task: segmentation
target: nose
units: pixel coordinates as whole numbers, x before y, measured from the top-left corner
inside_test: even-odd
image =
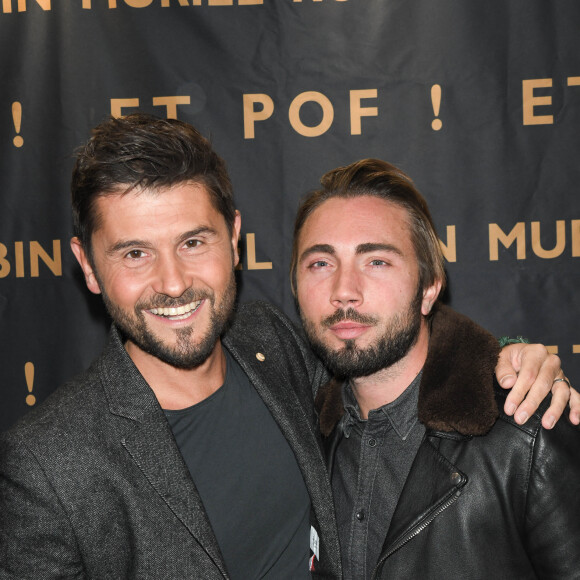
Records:
[[[192,280],[190,274],[187,273],[185,268],[177,256],[159,256],[155,265],[154,280],[152,285],[153,289],[156,293],[165,295],[176,298],[182,295],[188,288],[192,286]]]
[[[363,301],[362,284],[360,274],[355,267],[342,264],[336,271],[333,277],[334,278],[331,293],[330,301],[335,308],[343,308],[356,307],[361,305]]]

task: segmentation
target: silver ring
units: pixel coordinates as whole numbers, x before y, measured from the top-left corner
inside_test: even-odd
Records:
[[[553,384],[557,383],[562,381],[567,383],[567,384],[570,389],[572,388],[570,383],[568,379],[566,378],[556,378],[553,382]]]

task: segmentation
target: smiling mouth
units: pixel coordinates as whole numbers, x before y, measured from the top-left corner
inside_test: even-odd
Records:
[[[203,300],[198,300],[187,304],[176,307],[162,307],[149,309],[148,312],[155,315],[167,318],[171,320],[181,320],[187,318],[192,312],[197,310]]]

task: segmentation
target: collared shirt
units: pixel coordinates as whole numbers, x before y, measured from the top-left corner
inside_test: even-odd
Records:
[[[344,435],[337,448],[332,479],[343,561],[344,577],[358,580],[371,577],[379,556],[399,497],[425,432],[424,426],[418,421],[417,408],[420,378],[420,372],[409,387],[394,401],[370,412],[367,420],[361,419],[358,405],[349,384],[343,385],[343,397],[345,412],[339,425]]]

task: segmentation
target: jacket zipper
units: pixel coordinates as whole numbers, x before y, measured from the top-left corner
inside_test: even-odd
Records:
[[[402,540],[378,561],[373,571],[372,578],[373,580],[378,578],[377,574],[379,568],[387,558],[402,547],[426,528],[435,518],[456,501],[457,498],[461,495],[461,491],[457,490],[451,498],[447,500],[438,508],[432,513],[430,517],[421,524],[409,535]]]

